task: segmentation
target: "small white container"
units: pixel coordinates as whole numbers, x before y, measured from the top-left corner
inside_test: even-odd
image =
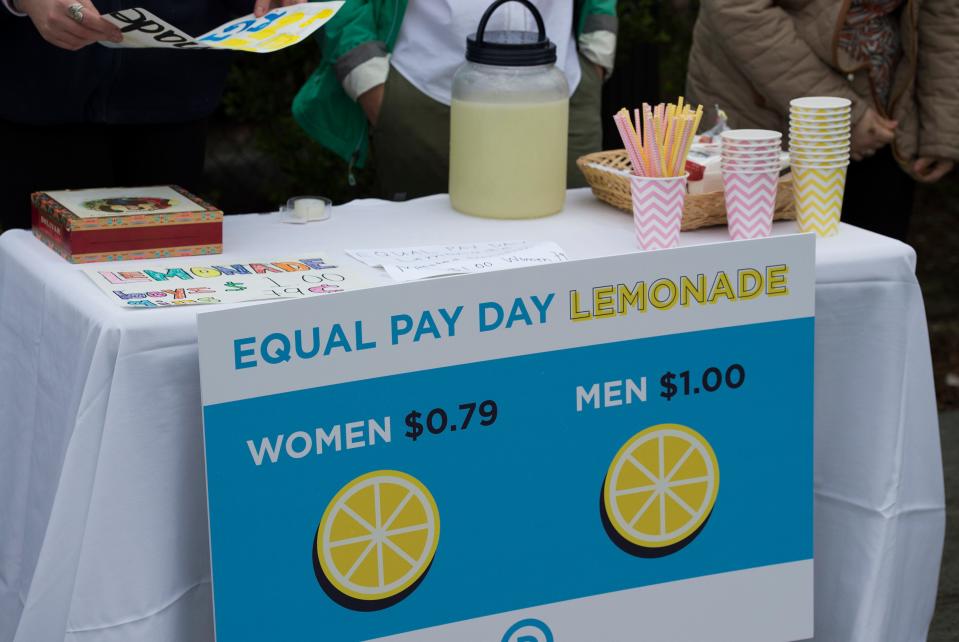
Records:
[[[280,207],[281,220],[287,223],[304,224],[310,222],[326,220],[330,218],[332,211],[332,201],[326,197],[318,196],[298,196],[288,199],[286,205]]]

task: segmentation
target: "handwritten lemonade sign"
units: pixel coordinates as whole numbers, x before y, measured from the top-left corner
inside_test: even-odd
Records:
[[[791,236],[644,253],[403,284],[369,291],[200,314],[198,325],[217,639],[222,642],[271,639],[400,642],[560,640],[611,642],[651,640],[774,642],[812,637],[812,490],[814,243],[811,236]]]
[[[346,257],[327,252],[316,252],[310,257],[297,259],[226,261],[213,265],[160,265],[156,262],[123,264],[123,270],[83,269],[84,273],[114,302],[124,307],[140,309],[189,305],[202,305],[324,295],[371,287],[374,283],[369,274]]]
[[[331,19],[342,6],[344,1],[306,3],[273,9],[258,19],[252,14],[230,21],[200,36],[193,37],[143,8],[131,8],[104,14],[105,19],[119,27],[124,40],[119,43],[101,41],[104,46],[128,48],[217,49],[224,49],[263,53],[273,52],[298,43],[305,39]]]

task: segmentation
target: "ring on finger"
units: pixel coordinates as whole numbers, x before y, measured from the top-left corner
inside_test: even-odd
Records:
[[[78,2],[75,2],[67,7],[67,12],[70,18],[78,23],[82,23],[84,18],[83,11],[84,8],[82,4]]]

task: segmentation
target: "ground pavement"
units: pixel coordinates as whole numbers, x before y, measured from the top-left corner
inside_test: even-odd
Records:
[[[947,529],[944,556],[940,576],[940,584],[936,612],[927,642],[956,642],[959,638],[959,411],[951,411],[940,414],[940,426],[945,474],[947,509]]]

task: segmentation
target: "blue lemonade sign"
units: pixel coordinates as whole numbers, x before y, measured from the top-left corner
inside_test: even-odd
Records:
[[[480,640],[522,642],[597,640],[796,640],[812,636],[812,472],[813,238],[796,236],[615,257],[420,283],[200,315],[200,350],[217,637],[221,640]]]

